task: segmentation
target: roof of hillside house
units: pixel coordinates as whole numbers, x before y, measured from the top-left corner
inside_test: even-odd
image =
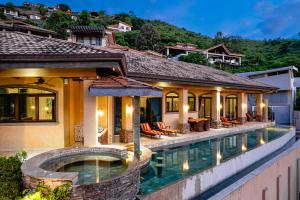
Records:
[[[228,53],[228,55],[237,56],[245,56],[242,54],[233,53],[222,43],[217,45],[216,45],[204,50],[205,51],[207,52],[217,48],[221,47],[226,51],[224,52]]]
[[[41,33],[49,34],[54,35],[56,35],[56,32],[31,25],[32,24],[25,23],[19,20],[0,20],[0,28],[5,29],[11,31],[33,31]]]
[[[69,29],[74,33],[98,33],[103,34],[105,30],[104,29],[103,27],[95,26],[70,26]]]
[[[265,74],[275,72],[277,72],[291,70],[298,72],[298,68],[297,68],[294,66],[286,66],[288,67],[283,67],[277,68],[266,70],[260,71],[246,72],[242,73],[238,73],[238,75],[243,77],[247,77],[255,75]]]
[[[116,46],[111,48],[117,49],[120,52],[124,53],[126,57],[128,72],[127,76],[137,80],[144,81],[166,81],[170,82],[194,85],[209,86],[219,86],[246,89],[271,90],[276,90],[276,88],[272,86],[251,80],[247,78],[243,78],[237,75],[232,74],[224,71],[215,69],[211,67],[178,61],[162,58],[156,56],[148,55],[143,52],[138,51]]]
[[[123,68],[123,72],[126,73],[127,72],[124,54],[112,51],[107,49],[105,50],[82,44],[76,43],[71,42],[59,39],[45,37],[16,32],[4,31],[0,32],[0,67],[8,67],[3,63],[13,63],[20,62],[24,63],[33,62],[37,63],[40,62],[68,62],[72,61],[83,62],[89,61],[90,65],[96,65],[98,61],[113,62],[118,62]],[[68,65],[72,66],[72,62]],[[64,67],[62,66],[56,66],[59,67]],[[76,66],[73,64],[74,68]]]
[[[124,22],[120,21],[116,24],[108,25],[108,27],[111,27],[118,28],[118,27],[120,23],[130,27],[132,27],[132,26]]]

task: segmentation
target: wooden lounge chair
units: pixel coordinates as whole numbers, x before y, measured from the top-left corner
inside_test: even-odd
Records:
[[[171,129],[169,125],[168,127],[164,122],[156,122],[156,124],[159,130],[163,132],[164,133],[169,134],[167,135],[173,134],[171,135],[175,134],[176,137],[178,132],[179,134],[179,130]]]
[[[152,137],[159,136],[159,138],[161,137],[161,133],[160,131],[152,130],[149,124],[150,123],[141,123],[140,126],[143,133],[148,136]]]
[[[255,120],[255,119],[251,113],[246,113],[247,121],[251,122]]]
[[[222,126],[224,127],[228,127],[226,128],[231,127],[233,126],[233,123],[229,122],[227,118],[223,117],[221,117]]]

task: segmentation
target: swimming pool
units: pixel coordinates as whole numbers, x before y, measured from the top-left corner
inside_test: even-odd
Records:
[[[141,179],[140,194],[144,195],[155,191],[188,176],[198,173],[235,157],[243,153],[265,144],[288,133],[291,129],[282,127],[270,127],[268,128],[258,129],[256,130],[218,138],[210,139],[187,145],[171,148],[162,149],[154,152],[150,164],[141,174]]]

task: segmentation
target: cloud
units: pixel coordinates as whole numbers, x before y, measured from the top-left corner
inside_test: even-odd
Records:
[[[261,21],[257,25],[258,32],[259,32],[265,37],[290,37],[296,33],[300,31],[300,0],[290,0],[286,1],[279,5],[276,5],[265,2],[259,2],[254,6],[254,10],[260,15]]]

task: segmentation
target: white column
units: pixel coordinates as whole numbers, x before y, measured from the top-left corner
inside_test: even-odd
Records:
[[[241,123],[245,123],[246,121],[246,115],[248,108],[247,103],[248,105],[247,101],[247,97],[248,97],[246,93],[242,92],[238,94],[238,119]]]
[[[83,126],[84,146],[87,147],[94,147],[98,145],[97,131],[98,127],[97,106],[97,97],[91,96],[90,97],[89,90],[89,85],[90,87],[92,81],[86,80],[84,80],[83,83],[84,94],[83,103],[84,113]]]
[[[264,105],[263,102],[263,94],[256,94],[256,120],[258,121],[262,121],[263,109]]]
[[[220,107],[221,109],[220,102],[220,91],[213,91],[212,94],[212,124],[213,128],[220,128],[221,124],[220,115]]]
[[[169,56],[169,48],[167,48],[166,51],[166,55]]]
[[[186,89],[180,89],[179,94],[179,128],[182,133],[186,133],[189,132],[188,115],[188,90]]]
[[[264,122],[268,122],[268,109],[269,103],[268,99],[265,98],[263,101],[263,113],[264,111],[263,116],[263,120]]]

